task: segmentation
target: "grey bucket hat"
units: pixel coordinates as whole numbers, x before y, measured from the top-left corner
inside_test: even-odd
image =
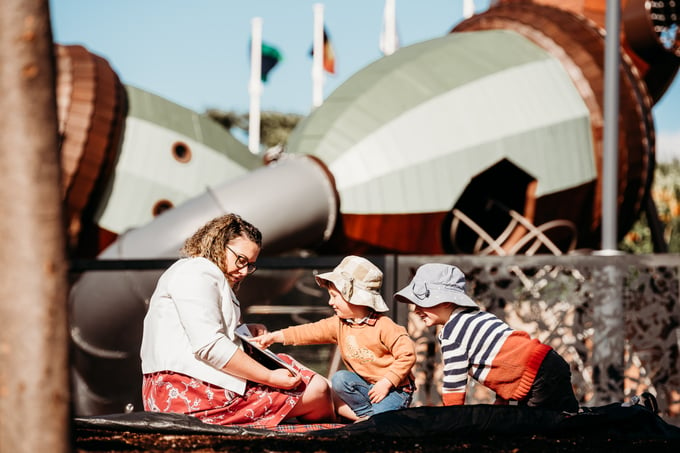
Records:
[[[467,296],[465,287],[466,282],[464,273],[455,266],[437,263],[427,263],[418,268],[415,275],[409,284],[395,294],[394,299],[399,302],[412,303],[418,306],[428,308],[448,301],[464,307],[479,307],[471,298]]]
[[[382,284],[383,275],[379,268],[365,258],[350,255],[344,258],[341,262],[333,271],[315,276],[317,284],[323,287],[323,281],[327,281],[333,283],[345,300],[354,305],[358,305],[370,307],[377,312],[385,312],[389,310],[380,293]]]

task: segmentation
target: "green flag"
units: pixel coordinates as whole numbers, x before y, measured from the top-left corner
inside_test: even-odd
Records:
[[[269,73],[283,58],[281,52],[276,48],[272,46],[262,42],[262,49],[261,53],[262,57],[261,66],[261,78],[262,82],[266,82]]]

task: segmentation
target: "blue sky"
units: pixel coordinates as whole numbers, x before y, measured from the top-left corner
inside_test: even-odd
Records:
[[[263,40],[277,47],[283,53],[283,60],[270,74],[261,97],[261,110],[308,114],[312,104],[311,59],[309,55],[313,30],[313,6],[317,0],[49,0],[54,40],[61,44],[80,44],[109,62],[123,82],[154,93],[198,112],[211,108],[247,113],[249,106],[248,83],[250,73],[248,47],[252,18],[261,16],[263,24]],[[324,96],[328,95],[350,76],[382,56],[379,46],[384,0],[333,0],[323,2],[325,22],[336,54],[336,74],[325,76]],[[396,0],[397,26],[401,47],[442,36],[462,20],[463,0]],[[680,157],[680,76],[653,110],[657,135],[657,159],[665,162],[670,154]],[[478,12],[488,8],[489,0],[476,0],[475,5]]]

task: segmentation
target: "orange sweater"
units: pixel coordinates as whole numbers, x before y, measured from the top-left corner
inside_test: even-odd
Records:
[[[492,390],[500,397],[506,400],[522,400],[527,394],[533,384],[537,372],[545,356],[552,348],[530,337],[526,332],[516,331],[492,314],[469,308],[457,308],[453,313],[445,325],[439,337],[444,364],[443,400],[445,405],[464,405],[467,382],[470,376]]]
[[[282,330],[284,337],[284,345],[325,344],[333,343],[339,346],[343,361],[348,369],[355,372],[371,384],[383,378],[387,378],[395,388],[407,384],[411,376],[411,370],[416,360],[414,344],[404,327],[397,324],[385,315],[378,315],[374,323],[362,324],[352,324],[344,321],[337,316],[326,318],[317,322],[289,327]]]

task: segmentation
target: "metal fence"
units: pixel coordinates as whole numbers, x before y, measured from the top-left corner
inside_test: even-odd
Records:
[[[487,310],[496,314],[516,329],[521,329],[555,348],[571,365],[574,390],[582,406],[593,406],[628,400],[633,395],[648,391],[657,397],[662,417],[673,423],[680,421],[680,322],[679,285],[680,255],[629,255],[610,257],[586,255],[489,257],[461,255],[415,256],[390,255],[366,256],[384,271],[383,294],[391,309],[389,313],[398,323],[406,325],[417,346],[418,361],[414,370],[418,386],[413,405],[440,405],[441,366],[435,328],[426,328],[408,309],[408,304],[392,304],[392,295],[408,283],[418,266],[429,261],[455,264],[467,274],[468,294]],[[246,322],[263,322],[271,329],[317,320],[333,313],[327,305],[327,293],[314,283],[314,275],[331,269],[341,261],[341,256],[302,258],[261,258],[258,262],[259,271],[246,281],[239,291]],[[289,353],[322,374],[328,374],[342,366],[332,345],[291,348],[279,346],[276,350]],[[73,262],[73,276],[89,270],[142,270],[166,268],[173,260],[152,260],[148,261]],[[489,403],[494,396],[480,385],[475,385],[468,393],[468,403]]]

